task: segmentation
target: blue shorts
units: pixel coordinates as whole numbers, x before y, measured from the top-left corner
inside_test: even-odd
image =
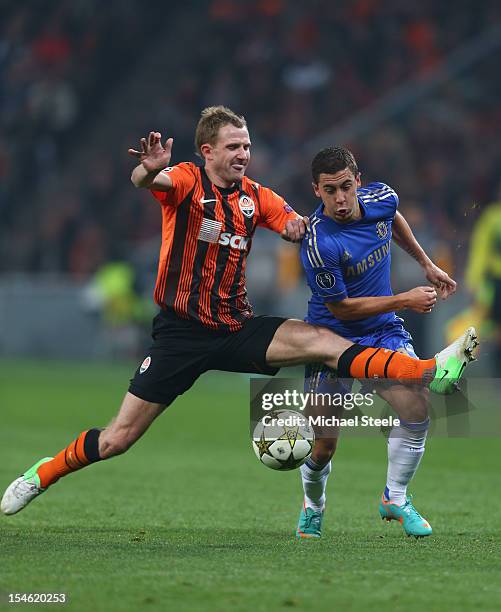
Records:
[[[370,346],[376,348],[384,348],[405,353],[414,358],[418,358],[414,350],[412,343],[412,337],[399,321],[395,321],[364,336],[345,337],[353,342],[365,346]],[[313,392],[332,392],[333,386],[337,378],[337,372],[321,363],[313,363],[307,365],[305,369],[305,390]],[[351,382],[349,385],[340,381],[340,392],[347,392],[351,391]]]

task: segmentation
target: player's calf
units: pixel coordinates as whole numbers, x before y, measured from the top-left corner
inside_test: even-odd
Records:
[[[122,403],[120,410],[116,418],[102,431],[99,441],[99,455],[101,459],[107,459],[125,452],[142,436],[156,418],[161,414],[166,404],[154,403],[142,399],[129,392],[127,392]]]
[[[134,430],[128,430],[116,431],[106,428],[101,434],[99,442],[99,455],[102,460],[111,458],[125,453],[137,440],[139,436],[137,434]]]
[[[324,466],[329,463],[335,453],[337,446],[337,438],[322,438],[316,437],[315,444],[312,453],[311,457],[311,461],[315,464],[319,466]]]

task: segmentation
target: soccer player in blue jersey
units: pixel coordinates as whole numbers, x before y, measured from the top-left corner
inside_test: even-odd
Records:
[[[403,352],[415,358],[412,339],[395,311],[411,309],[420,313],[430,313],[437,302],[437,291],[444,300],[456,291],[456,283],[428,257],[417,241],[404,217],[398,210],[398,196],[390,186],[376,181],[362,188],[360,174],[353,154],[345,148],[329,147],[319,152],[312,161],[313,191],[322,202],[310,219],[310,225],[301,246],[301,259],[312,294],[306,319],[310,323],[327,327],[358,345],[375,347],[374,362],[384,357],[385,349]],[[377,391],[396,411],[400,419],[400,425],[392,429],[388,441],[388,464],[387,479],[379,508],[382,519],[399,521],[407,534],[418,537],[430,535],[433,529],[413,506],[407,494],[407,487],[418,467],[424,452],[428,426],[428,389],[422,387],[397,385]],[[304,501],[296,533],[298,537],[320,537],[325,504],[325,490],[337,439],[318,437],[311,458],[301,467]],[[420,264],[429,285],[416,287],[404,293],[393,295],[390,279],[390,249],[392,239]],[[311,392],[324,392],[335,373],[323,364],[311,364],[305,369]],[[360,377],[371,378],[371,365],[368,361]],[[475,331],[470,327],[464,334],[473,336]]]

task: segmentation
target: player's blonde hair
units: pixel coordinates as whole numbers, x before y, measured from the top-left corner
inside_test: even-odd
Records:
[[[220,128],[226,125],[230,124],[238,128],[242,128],[247,126],[246,119],[242,116],[238,115],[230,109],[224,106],[220,105],[208,107],[202,110],[200,118],[195,131],[195,149],[198,156],[203,157],[201,150],[201,146],[207,143],[212,145],[215,144]]]

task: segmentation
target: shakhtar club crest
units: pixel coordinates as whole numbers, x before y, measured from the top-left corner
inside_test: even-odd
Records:
[[[240,209],[245,216],[249,218],[252,218],[255,212],[255,204],[251,197],[245,194],[240,197],[239,201],[239,205]]]
[[[381,221],[376,224],[376,228],[377,236],[381,239],[383,239],[387,237],[388,232],[388,228],[386,223],[387,222]]]
[[[142,363],[140,367],[140,374],[143,374],[149,367],[151,363],[151,356],[147,356]]]

